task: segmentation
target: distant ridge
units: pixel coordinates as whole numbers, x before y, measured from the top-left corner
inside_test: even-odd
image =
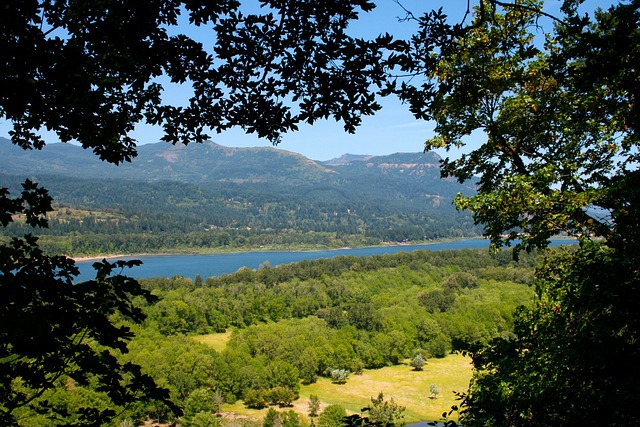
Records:
[[[287,178],[315,181],[321,180],[323,175],[334,173],[323,165],[296,153],[269,147],[245,148],[235,148],[222,146],[210,141],[201,144],[181,145],[172,145],[165,143],[146,144],[138,146],[138,156],[130,163],[125,163],[117,166],[102,162],[91,152],[75,145],[59,143],[49,144],[41,150],[23,150],[4,138],[0,138],[0,172],[9,175],[35,176],[42,175],[57,175],[81,178],[116,178],[148,182],[166,180],[197,183],[222,181],[235,182],[277,182]]]
[[[226,147],[210,141],[201,144],[181,145],[172,145],[165,143],[144,144],[138,147],[138,155],[132,162],[116,166],[100,161],[92,152],[71,144],[56,143],[47,145],[41,150],[24,150],[12,144],[6,138],[0,138],[0,173],[15,176],[33,177],[50,175],[98,179],[121,179],[150,182],[167,180],[192,183],[215,182],[283,184],[281,185],[334,183],[342,177],[356,178],[362,176],[385,174],[424,176],[429,175],[434,179],[439,179],[439,156],[434,153],[399,153],[381,156],[346,154],[338,158],[323,162],[313,161],[299,154],[271,147],[241,148]]]
[[[121,180],[150,183],[167,181],[192,184],[203,187],[236,185],[264,195],[268,198],[270,194],[286,194],[290,197],[306,196],[330,200],[335,197],[346,200],[364,199],[385,204],[400,204],[414,210],[424,203],[431,205],[449,205],[457,193],[470,194],[475,190],[473,183],[460,184],[453,180],[440,179],[440,156],[433,152],[399,153],[381,156],[346,154],[338,158],[324,162],[313,161],[299,154],[271,147],[243,148],[226,147],[210,141],[186,146],[163,143],[146,144],[138,147],[138,156],[131,162],[117,166],[100,161],[92,152],[75,145],[58,143],[45,146],[42,150],[23,150],[4,138],[0,138],[0,174],[17,177],[38,179],[48,177],[101,180]]]
[[[49,144],[42,150],[23,150],[4,138],[0,142],[0,187],[6,187],[14,195],[25,178],[31,178],[46,187],[57,205],[65,208],[55,214],[55,225],[49,232],[71,236],[82,235],[80,239],[69,237],[77,251],[133,253],[210,245],[242,247],[249,245],[261,247],[281,242],[302,244],[300,240],[327,247],[340,247],[363,243],[404,242],[479,235],[470,214],[456,211],[452,201],[458,193],[470,195],[475,191],[475,182],[461,184],[454,180],[440,178],[440,157],[434,153],[398,153],[382,156],[348,154],[326,162],[313,161],[299,154],[271,147],[249,148],[231,148],[208,142],[186,146],[162,143],[139,145],[138,156],[132,162],[117,166],[102,162],[91,152],[70,144]],[[118,235],[119,246],[112,246],[114,233]],[[204,233],[189,238],[188,233]]]

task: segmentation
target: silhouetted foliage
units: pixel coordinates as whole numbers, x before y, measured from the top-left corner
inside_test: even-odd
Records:
[[[75,141],[92,150],[101,159],[117,164],[136,156],[136,142],[129,134],[139,122],[162,126],[165,140],[174,144],[205,141],[205,127],[217,132],[236,126],[277,143],[283,132],[297,129],[297,125],[331,117],[343,122],[346,130],[352,132],[363,116],[378,110],[371,88],[383,79],[377,46],[391,40],[386,35],[373,42],[353,39],[344,32],[349,22],[374,6],[366,0],[293,3],[263,1],[260,14],[246,13],[236,0],[207,3],[171,0],[130,2],[108,0],[100,2],[13,1],[2,5],[0,47],[4,57],[0,90],[0,116],[11,125],[11,142],[25,149],[42,148],[45,143],[39,134],[42,128],[54,133],[63,142]],[[131,302],[134,296],[150,297],[136,282],[119,274],[123,268],[134,266],[137,262],[96,263],[97,279],[81,283],[73,283],[77,270],[70,258],[44,255],[36,239],[29,234],[2,243],[2,274],[0,278],[1,344],[0,421],[4,426],[18,423],[15,412],[27,407],[65,422],[66,410],[47,401],[44,395],[67,377],[107,395],[113,404],[106,409],[95,406],[81,407],[75,424],[101,425],[114,416],[117,408],[138,400],[157,398],[168,404],[167,396],[136,364],[119,362],[132,335],[128,326],[113,323],[115,313],[124,322],[140,322],[144,316]],[[12,199],[6,188],[0,188],[0,221],[5,228],[18,213],[24,215],[28,227],[48,225],[43,215],[52,209],[46,192],[27,181],[22,196]],[[160,79],[191,86],[193,91],[186,105],[172,105],[164,102]],[[190,28],[211,28],[211,46],[207,47],[179,31],[186,17]]]
[[[389,88],[407,102],[417,118],[435,121],[435,136],[427,142],[426,149],[463,147],[471,134],[485,133],[485,140],[459,157],[443,160],[443,176],[465,180],[475,175],[479,180],[478,194],[456,198],[457,207],[470,210],[495,247],[514,244],[516,258],[524,250],[547,247],[550,238],[560,232],[580,238],[580,250],[550,256],[536,274],[536,301],[517,313],[515,335],[502,337],[474,354],[475,378],[463,402],[461,422],[466,426],[638,425],[640,371],[634,362],[640,350],[640,334],[637,298],[639,275],[638,204],[639,116],[637,66],[640,61],[640,1],[614,2],[608,9],[586,12],[581,0],[564,0],[556,16],[549,15],[538,0],[511,2],[479,0],[469,12],[470,21],[452,20],[439,10],[414,18],[421,28],[391,61],[413,78],[410,82],[400,77]]]
[[[12,142],[25,148],[41,148],[45,143],[37,133],[43,127],[55,132],[62,142],[76,141],[93,150],[102,159],[117,163],[131,159],[136,153],[135,140],[128,135],[139,121],[163,127],[163,140],[172,143],[202,142],[207,139],[206,127],[218,133],[235,125],[277,143],[282,133],[297,129],[298,123],[312,123],[321,118],[331,117],[344,122],[345,130],[353,132],[364,114],[371,114],[378,109],[370,85],[381,85],[383,77],[378,44],[386,44],[391,38],[382,37],[377,41],[356,40],[345,33],[348,23],[375,6],[368,0],[330,1],[308,4],[260,1],[261,9],[247,11],[239,1],[227,0],[204,4],[178,0],[148,1],[132,3],[110,0],[97,3],[14,2],[7,5],[1,19],[3,31],[0,48],[10,60],[4,65],[0,112],[13,125]],[[170,104],[163,100],[163,86],[156,79],[162,75],[172,82],[190,86],[194,91],[183,105]],[[180,25],[209,32],[208,47],[183,32]],[[285,97],[296,101],[284,104]]]
[[[145,316],[132,302],[132,297],[142,297],[149,301],[154,300],[149,291],[141,288],[138,282],[120,274],[124,269],[139,265],[139,261],[98,262],[93,265],[97,272],[96,279],[81,283],[72,282],[78,271],[72,260],[62,256],[46,256],[40,249],[36,238],[28,235],[14,239],[0,246],[0,357],[2,368],[0,375],[0,422],[5,426],[15,425],[18,421],[17,413],[24,410],[52,413],[52,417],[64,417],[68,415],[66,408],[51,404],[43,397],[50,390],[60,386],[60,382],[68,378],[80,385],[99,384],[98,390],[106,395],[113,406],[107,409],[94,407],[78,408],[78,425],[98,425],[109,421],[116,413],[116,409],[143,398],[156,399],[169,404],[167,391],[157,387],[150,377],[142,373],[139,366],[121,361],[118,355],[127,351],[127,342],[133,336],[130,328],[113,324],[112,315],[117,314],[135,322],[141,322]],[[51,208],[51,200],[46,191],[27,180],[20,197],[11,198],[6,191],[0,194],[1,223],[5,226],[17,215],[22,215],[29,225],[42,227],[47,225],[46,214]]]

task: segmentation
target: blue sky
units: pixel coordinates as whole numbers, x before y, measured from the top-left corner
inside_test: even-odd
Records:
[[[343,129],[342,124],[332,120],[320,121],[312,126],[302,125],[299,131],[286,134],[278,148],[299,153],[314,160],[326,160],[340,156],[344,153],[381,155],[399,152],[422,152],[425,140],[432,136],[431,127],[427,122],[417,122],[408,111],[407,107],[394,98],[389,97],[381,100],[383,107],[375,116],[363,118],[363,123],[354,134],[348,134]],[[409,37],[418,26],[414,23],[397,21],[406,14],[401,7],[392,0],[378,0],[376,9],[370,13],[362,14],[359,20],[354,22],[350,27],[351,33],[367,37],[374,37],[387,31],[397,37]],[[259,139],[254,135],[247,135],[240,129],[233,129],[221,134],[210,134],[213,141],[221,145],[239,147],[272,146],[268,141]],[[155,142],[162,136],[160,130],[141,126],[134,135],[141,142]],[[423,0],[403,0],[404,6],[411,10],[417,10],[430,2]],[[448,4],[466,8],[467,0],[450,0]],[[204,43],[206,39],[197,38]]]
[[[390,97],[380,100],[383,107],[375,116],[363,118],[363,123],[353,135],[344,132],[342,125],[331,120],[319,122],[312,126],[303,125],[298,132],[286,134],[278,148],[299,153],[314,160],[326,160],[340,156],[346,153],[380,155],[402,152],[422,152],[425,141],[433,136],[433,126],[429,123],[415,120],[406,107],[394,98]],[[403,9],[392,0],[378,0],[376,9],[372,12],[361,16],[360,20],[354,22],[351,29],[354,33],[370,38],[386,31],[399,38],[407,38],[417,29],[414,22],[399,22],[398,18],[405,15]],[[445,12],[457,19],[461,19],[467,7],[467,0],[432,1],[428,0],[402,0],[403,6],[419,15],[427,7],[445,6]],[[239,147],[272,146],[268,141],[259,139],[254,135],[245,135],[241,129],[234,129],[221,134],[211,133],[212,140],[220,145]],[[132,135],[141,144],[158,142],[162,134],[160,129],[140,125]],[[587,0],[587,8],[592,10],[594,6],[611,4],[610,0]],[[182,88],[167,88],[167,96],[180,100]],[[546,10],[557,11],[560,0],[547,0]],[[8,124],[0,122],[0,136],[8,137]],[[56,136],[44,135],[47,142],[57,142]],[[481,137],[475,137],[471,144],[481,143]],[[193,34],[197,39],[199,34]]]
[[[363,117],[363,123],[354,134],[345,133],[340,123],[331,120],[319,122],[311,126],[304,126],[297,132],[285,135],[278,148],[299,153],[314,160],[326,160],[340,156],[346,153],[380,155],[402,152],[423,152],[424,142],[434,136],[432,123],[418,121],[409,113],[408,108],[393,97],[387,97],[380,101],[383,107],[375,116]],[[394,0],[377,0],[374,11],[362,15],[351,27],[353,33],[367,37],[374,37],[381,33],[387,32],[399,38],[409,38],[417,28],[416,22],[399,22],[399,18],[407,14]],[[468,4],[467,0],[401,0],[402,5],[417,16],[428,9],[436,8],[442,5],[446,14],[455,19],[462,20]],[[212,140],[222,145],[247,147],[256,146],[269,146],[270,142],[258,140],[254,135],[246,135],[240,130],[233,130],[220,135],[212,135]],[[585,10],[592,10],[596,7],[611,4],[612,0],[586,0],[584,6]],[[552,13],[558,13],[561,0],[546,0],[545,10]],[[470,148],[482,143],[482,133],[476,133],[467,142]],[[443,150],[437,152],[443,156],[456,156],[455,152],[447,153]]]

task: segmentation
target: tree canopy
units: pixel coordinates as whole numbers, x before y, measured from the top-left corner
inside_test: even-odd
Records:
[[[443,161],[443,174],[463,181],[473,176],[480,177],[479,192],[475,197],[458,197],[458,206],[472,210],[477,222],[484,224],[494,244],[501,245],[520,240],[523,248],[545,247],[550,236],[563,232],[577,236],[598,236],[613,244],[621,234],[621,215],[627,215],[627,197],[620,197],[621,186],[634,191],[638,136],[637,75],[638,2],[619,3],[607,11],[599,10],[590,15],[580,13],[579,1],[564,1],[560,17],[549,18],[542,13],[542,1],[530,0],[511,3],[480,1],[469,25],[452,24],[442,12],[431,12],[419,19],[421,29],[395,59],[404,72],[422,77],[420,84],[397,80],[394,90],[406,101],[417,118],[435,121],[435,136],[427,141],[426,149],[464,147],[471,133],[482,131],[486,136],[484,142],[457,158]]]
[[[104,160],[117,164],[136,156],[136,142],[129,134],[139,122],[163,127],[165,141],[175,144],[205,141],[207,129],[216,133],[235,126],[277,143],[282,133],[297,129],[298,124],[331,117],[343,122],[346,131],[353,131],[363,115],[371,114],[379,108],[371,88],[382,84],[383,77],[378,46],[391,39],[386,35],[374,41],[357,40],[346,33],[348,23],[375,6],[368,0],[308,2],[261,1],[250,8],[238,1],[110,0],[97,2],[45,0],[5,1],[0,16],[0,47],[4,60],[0,82],[0,117],[11,125],[11,142],[25,149],[43,148],[42,130],[53,132],[63,142],[78,142]],[[136,282],[119,274],[135,262],[96,263],[97,279],[83,283],[73,283],[78,272],[71,258],[46,256],[30,234],[1,244],[2,262],[0,273],[0,400],[0,420],[3,425],[19,424],[17,413],[25,407],[61,420],[69,414],[45,398],[48,389],[70,387],[65,381],[91,383],[95,391],[108,394],[112,408],[80,407],[76,425],[100,425],[115,415],[115,410],[142,399],[157,399],[171,406],[166,394],[135,365],[118,361],[132,335],[128,327],[113,323],[116,317],[136,323],[144,317],[131,303],[136,296],[150,297]],[[0,220],[4,227],[22,214],[30,226],[47,227],[46,213],[52,209],[47,191],[28,181],[20,197],[11,197],[5,188],[0,189]],[[173,84],[188,85],[192,91],[187,101],[171,103],[163,90]],[[209,31],[205,42],[198,41],[193,34],[199,29]]]
[[[11,141],[25,148],[44,146],[39,129],[52,130],[63,142],[76,141],[91,149],[102,159],[117,163],[135,156],[135,142],[129,134],[139,122],[162,126],[165,141],[176,143],[202,142],[207,139],[207,129],[217,132],[236,126],[274,142],[285,132],[297,129],[298,123],[314,123],[317,119],[332,117],[343,122],[346,130],[353,132],[363,115],[371,114],[379,108],[370,85],[381,85],[383,80],[378,44],[390,39],[386,36],[374,41],[356,39],[346,34],[347,25],[362,13],[374,9],[373,2],[366,0],[307,2],[262,0],[250,7],[236,0],[210,2],[169,0],[69,2],[55,0],[27,1],[15,0],[5,4],[0,22],[0,48],[5,58],[0,89],[0,115],[13,125]],[[189,85],[192,91],[188,100],[172,103],[163,97],[163,89],[172,84]]]
[[[536,273],[537,303],[518,312],[515,339],[498,339],[473,356],[477,374],[463,402],[462,421],[464,425],[508,426],[523,425],[629,425],[638,423],[637,407],[640,397],[637,386],[640,372],[634,362],[639,351],[638,309],[629,304],[640,296],[638,245],[638,85],[640,2],[632,0],[615,3],[605,10],[584,11],[580,0],[564,0],[557,15],[544,12],[540,0],[507,2],[479,0],[466,22],[453,22],[440,11],[432,11],[421,17],[407,16],[420,24],[420,30],[390,60],[403,73],[392,81],[389,89],[406,101],[416,118],[435,121],[435,136],[426,142],[426,148],[463,149],[464,155],[444,160],[442,175],[463,180],[479,176],[478,194],[470,197],[457,196],[457,207],[471,210],[476,222],[483,225],[494,246],[515,245],[515,252],[547,247],[550,237],[562,233],[579,238],[580,249],[552,256]],[[468,146],[471,134],[485,136],[479,146]]]

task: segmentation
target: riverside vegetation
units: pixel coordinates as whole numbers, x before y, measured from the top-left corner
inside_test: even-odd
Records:
[[[233,410],[262,420],[268,406],[286,414],[298,399],[306,402],[310,394],[319,395],[323,404],[339,404],[354,413],[384,390],[370,387],[385,387],[385,399],[393,398],[398,405],[410,406],[406,420],[436,419],[456,401],[453,392],[465,392],[471,375],[470,364],[449,353],[477,348],[494,338],[511,336],[514,307],[532,300],[530,285],[537,256],[525,256],[516,265],[507,251],[491,256],[486,250],[424,251],[367,257],[339,257],[272,267],[265,265],[257,270],[242,269],[233,274],[194,280],[180,277],[141,280],[141,285],[159,299],[151,306],[142,299],[135,301],[147,315],[146,321],[138,327],[119,315],[116,322],[132,327],[135,334],[127,353],[119,356],[125,362],[134,362],[170,391],[171,400],[184,409],[181,425],[197,425],[195,415],[201,418],[225,410]],[[101,390],[60,377],[58,387],[44,394],[41,398],[64,408],[69,424],[78,417],[77,411],[88,400],[95,404],[102,399]],[[160,422],[172,421],[171,409],[154,401],[118,409],[118,420],[143,420],[148,417]],[[25,409],[19,412],[19,418],[28,417],[30,426],[49,425],[49,420]],[[450,372],[445,376],[458,376],[455,382],[433,374],[442,363],[433,360],[450,360],[446,365],[459,372]],[[417,380],[408,388],[424,385],[420,394],[414,389],[412,397],[403,397],[402,377]],[[415,371],[409,363],[418,354],[427,359],[423,372]],[[297,426],[309,423],[305,406],[297,404]],[[440,378],[441,397],[430,399],[435,378]],[[389,369],[377,377],[391,377],[390,383],[375,382],[373,371]],[[361,377],[364,382],[356,388],[358,395],[348,388],[351,383],[357,384]],[[335,371],[345,372],[345,379],[331,378]]]

